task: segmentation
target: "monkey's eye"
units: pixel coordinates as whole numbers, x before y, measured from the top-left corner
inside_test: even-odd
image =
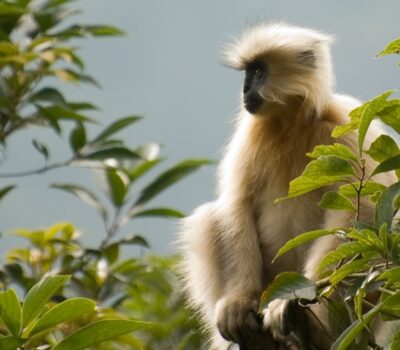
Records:
[[[260,80],[264,77],[265,73],[265,68],[263,63],[257,61],[250,63],[246,70],[247,74],[251,77],[257,79],[255,80]]]
[[[263,73],[262,69],[258,67],[259,68],[256,68],[254,72],[254,76],[257,78],[261,78],[263,74]]]

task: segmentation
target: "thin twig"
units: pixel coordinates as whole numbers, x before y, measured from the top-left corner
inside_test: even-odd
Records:
[[[31,170],[19,172],[7,173],[0,173],[0,178],[6,178],[23,177],[33,175],[38,175],[54,169],[65,167],[70,165],[75,159],[76,158],[73,158],[66,161],[50,164],[52,165],[46,165],[43,167]]]
[[[90,169],[97,169],[101,170],[114,169],[116,167],[105,164],[99,165],[91,165],[87,164],[82,166],[78,163],[73,163],[79,160],[85,161],[85,159],[75,156],[68,160],[61,162],[43,166],[43,167],[26,171],[17,172],[9,173],[0,173],[0,178],[4,178],[23,177],[33,175],[38,175],[55,169],[69,166],[76,167],[82,167]]]

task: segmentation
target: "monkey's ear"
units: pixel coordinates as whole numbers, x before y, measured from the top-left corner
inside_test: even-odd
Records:
[[[311,68],[315,68],[316,66],[316,58],[313,50],[307,50],[299,53],[297,59],[298,57],[299,62],[304,65]]]

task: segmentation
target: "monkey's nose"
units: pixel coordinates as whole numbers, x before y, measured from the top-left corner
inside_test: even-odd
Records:
[[[251,94],[249,94],[245,95],[244,100],[244,104],[246,109],[249,113],[254,114],[260,107],[263,101],[263,100],[259,94],[255,93]]]

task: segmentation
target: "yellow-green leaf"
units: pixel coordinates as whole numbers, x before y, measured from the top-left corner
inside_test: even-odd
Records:
[[[287,252],[301,245],[303,245],[318,238],[322,237],[326,235],[333,234],[337,231],[335,230],[316,230],[314,231],[306,232],[299,235],[293,238],[288,241],[281,247],[276,255],[273,260],[274,261],[281,256]]]
[[[288,198],[296,197],[319,188],[342,181],[348,177],[354,175],[354,171],[351,165],[345,160],[332,156],[322,156],[317,159],[310,162],[305,169],[302,175],[290,182],[288,196],[277,200],[278,201]]]
[[[357,159],[352,150],[343,144],[336,143],[332,145],[322,145],[316,146],[312,152],[311,153],[307,153],[307,157],[308,156],[312,158],[317,158],[323,156],[333,156],[346,160],[355,160]]]
[[[371,145],[369,149],[366,153],[370,155],[375,161],[381,162],[386,160],[399,154],[400,154],[400,150],[397,144],[390,136],[386,135],[380,135]]]
[[[331,191],[324,194],[321,200],[318,204],[321,208],[325,209],[336,210],[351,211],[355,211],[355,209],[354,205],[352,201],[346,197],[336,192]]]
[[[29,323],[37,317],[42,310],[43,307],[48,301],[53,294],[69,280],[70,276],[55,275],[57,276],[47,277],[45,278],[33,286],[29,291],[25,299],[22,309],[22,327],[26,327]]]
[[[1,317],[8,329],[10,330],[11,334],[17,337],[20,333],[21,329],[21,323],[22,317],[21,306],[18,297],[13,289],[9,289],[4,292],[0,292],[0,311]]]
[[[78,330],[62,340],[60,343],[55,346],[52,350],[83,350],[105,341],[113,339],[122,335],[130,333],[134,331],[147,329],[155,326],[145,322],[119,319],[113,319],[111,320],[103,320],[92,323]]]
[[[391,54],[400,54],[400,38],[397,39],[389,43],[377,56],[378,57],[380,57]]]
[[[92,300],[84,298],[73,298],[65,301],[55,306],[48,311],[42,316],[41,316],[29,335],[33,335],[42,331],[50,329],[64,322],[72,321],[82,316],[86,313],[93,311],[96,307],[96,303]]]

